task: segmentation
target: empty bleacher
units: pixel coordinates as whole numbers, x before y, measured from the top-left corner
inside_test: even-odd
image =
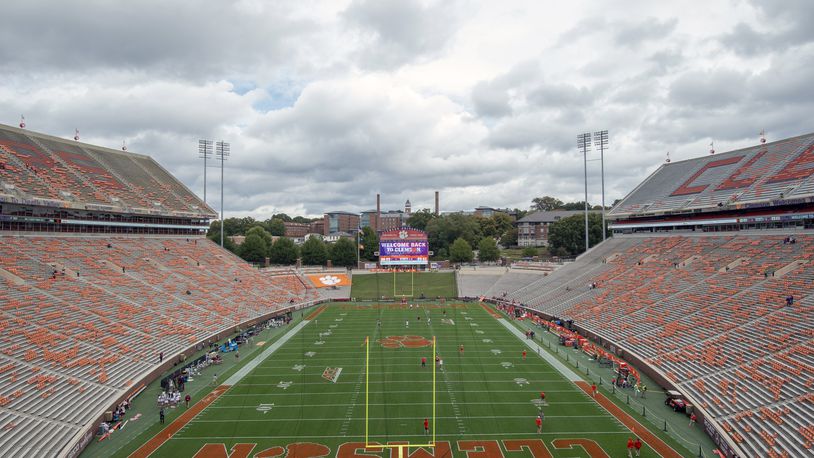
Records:
[[[63,237],[0,235],[0,240],[0,374],[0,429],[14,433],[1,435],[0,446],[12,456],[55,456],[78,431],[82,431],[119,397],[157,367],[159,353],[163,352],[168,359],[216,334],[226,335],[237,325],[314,296],[294,273],[273,274],[259,271],[202,237]]]
[[[664,164],[612,209],[608,214],[613,217],[623,217],[710,208],[725,204],[768,201],[776,199],[808,197],[814,194],[814,134],[805,135],[734,151]]]
[[[178,214],[212,217],[216,216],[215,212],[150,157],[103,148],[0,125],[0,196],[5,195],[17,200],[45,200],[51,205],[73,208],[96,208],[126,212]]]
[[[715,418],[750,456],[803,456],[812,454],[811,426],[814,421],[814,349],[814,236],[796,233],[794,244],[784,243],[787,234],[713,234],[617,237],[603,244],[604,259],[584,258],[542,279],[517,287],[506,296],[553,316],[569,319],[634,354],[665,375]],[[785,297],[792,294],[795,304],[787,307]],[[596,289],[586,285],[596,282]]]

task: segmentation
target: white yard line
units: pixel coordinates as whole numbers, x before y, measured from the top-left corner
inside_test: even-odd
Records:
[[[202,420],[197,420],[196,423],[221,423],[244,422],[288,422],[295,421],[304,422],[313,421],[317,422],[328,421],[342,421],[346,418],[298,418],[272,418],[242,419],[224,419]],[[571,415],[557,416],[546,415],[546,419],[565,418],[614,418],[609,414],[603,415],[593,415],[575,416]],[[470,416],[466,418],[479,419],[523,419],[528,420],[529,415],[521,416]],[[426,417],[399,417],[398,420],[421,420]],[[391,417],[382,417],[380,418],[370,418],[370,420],[377,420],[391,421],[395,419]],[[454,416],[448,417],[436,417],[436,419],[454,419]]]
[[[630,435],[630,430],[620,431],[593,431],[582,430],[578,431],[559,431],[536,433],[538,432],[504,432],[482,433],[446,434],[437,434],[436,437],[453,438],[464,436],[469,437],[473,436],[477,437],[486,436],[537,436],[544,435],[553,436],[553,435],[581,437],[588,435],[603,435],[607,434],[622,435]],[[205,440],[209,441],[213,440],[226,441],[234,439],[264,440],[273,439],[312,439],[335,438],[344,438],[347,436],[337,435],[321,435],[290,435],[268,436],[198,436],[174,437],[175,440]],[[398,438],[421,437],[427,437],[423,434],[404,435],[399,433]],[[393,437],[389,435],[370,435],[369,438],[382,438],[387,439]]]
[[[234,386],[250,372],[257,367],[267,358],[289,340],[298,332],[310,322],[306,320],[303,320],[287,332],[276,341],[268,347],[259,355],[250,361],[226,380],[223,384],[227,385]]]
[[[584,381],[584,379],[551,355],[532,339],[527,339],[525,335],[516,327],[511,323],[502,318],[496,319],[496,321],[504,326],[508,330],[524,342],[535,353],[556,369],[568,380],[572,382],[580,381]]]

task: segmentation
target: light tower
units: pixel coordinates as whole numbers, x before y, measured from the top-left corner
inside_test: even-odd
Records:
[[[221,248],[224,246],[224,173],[224,163],[226,159],[230,154],[230,144],[223,141],[216,142],[216,158],[220,158],[221,178],[221,208],[220,241]]]
[[[600,152],[601,172],[601,183],[602,227],[602,241],[605,241],[606,237],[605,205],[604,167],[604,151],[608,146],[609,139],[607,130],[601,130],[603,131],[594,132],[594,146],[599,148]],[[586,206],[587,204],[587,198],[586,200]]]
[[[578,149],[582,151],[584,159],[584,188],[585,202],[584,200],[585,208],[585,251],[587,252],[589,248],[589,234],[588,211],[587,174],[587,153],[590,149],[591,141],[591,132],[577,135],[577,143]]]

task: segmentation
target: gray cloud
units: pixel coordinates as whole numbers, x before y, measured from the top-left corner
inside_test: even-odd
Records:
[[[744,22],[739,23],[729,32],[722,35],[719,39],[722,44],[736,53],[745,56],[757,56],[785,50],[792,47],[808,44],[814,42],[814,30],[811,26],[811,19],[814,15],[814,3],[807,0],[750,0],[756,11],[758,20],[754,26]]]
[[[416,208],[432,206],[432,191],[439,189],[444,210],[468,209],[478,205],[527,207],[533,196],[552,194],[564,200],[582,200],[582,159],[575,146],[577,133],[609,128],[612,137],[605,164],[608,201],[623,196],[664,160],[667,150],[675,160],[705,154],[711,138],[720,152],[754,143],[761,128],[773,139],[810,132],[810,114],[814,109],[814,49],[806,19],[814,16],[810,2],[706,2],[710,18],[724,18],[711,27],[708,19],[666,4],[631,0],[612,10],[595,11],[582,3],[545,6],[533,1],[508,5],[476,0],[440,1],[352,0],[345,5],[327,0],[263,2],[255,0],[110,3],[97,1],[74,3],[38,0],[5,4],[0,23],[0,123],[13,124],[25,113],[30,129],[70,138],[78,127],[84,141],[116,148],[126,139],[130,151],[150,154],[196,192],[203,193],[203,163],[196,158],[198,138],[231,141],[233,155],[227,163],[225,190],[227,215],[266,217],[277,211],[313,215],[336,209],[356,211],[372,208],[376,192],[382,192],[385,208],[400,208],[408,197]],[[208,169],[208,201],[219,208],[219,170]],[[599,162],[589,162],[590,201],[598,201]]]
[[[360,32],[364,46],[359,52],[359,63],[366,67],[375,68],[388,68],[437,55],[441,52],[452,37],[457,27],[458,18],[457,1],[441,1],[428,4],[414,0],[354,0],[342,14],[345,21]]]

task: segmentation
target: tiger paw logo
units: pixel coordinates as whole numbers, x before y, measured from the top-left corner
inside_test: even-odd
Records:
[[[420,336],[411,335],[409,336],[390,336],[377,340],[384,348],[420,348],[430,346],[432,345],[432,341]]]
[[[319,280],[322,284],[329,286],[332,286],[337,284],[341,282],[341,279],[338,277],[330,275],[325,275],[327,276],[320,277]]]

